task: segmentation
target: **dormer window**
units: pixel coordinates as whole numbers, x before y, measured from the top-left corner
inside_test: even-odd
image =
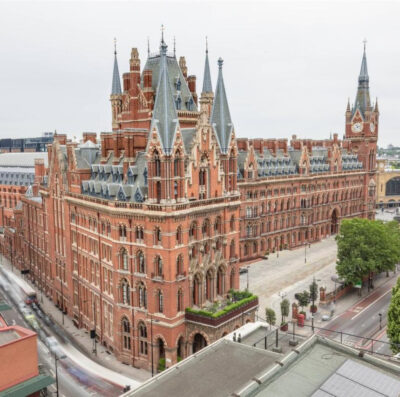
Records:
[[[181,99],[179,96],[176,100],[176,108],[177,110],[181,110]]]
[[[176,80],[175,87],[176,85],[176,90],[179,91],[181,90],[181,83],[180,78],[177,78]]]
[[[190,97],[189,102],[188,100],[186,104],[187,110],[192,111],[193,109],[193,99],[191,98]]]

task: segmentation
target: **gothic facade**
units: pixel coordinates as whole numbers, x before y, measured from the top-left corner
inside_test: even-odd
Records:
[[[229,109],[223,76],[223,60],[218,60],[218,80],[213,90],[207,50],[201,96],[196,95],[196,76],[189,76],[185,58],[175,59],[162,38],[159,52],[150,54],[142,71],[138,51],[132,48],[129,72],[123,74],[121,84],[115,52],[111,97],[112,133],[84,133],[80,144],[67,140],[65,135],[55,134],[53,143],[48,146],[48,165],[45,170],[38,166],[35,183],[21,199],[22,206],[14,214],[14,223],[4,232],[3,253],[14,252],[13,247],[20,246],[20,259],[15,263],[22,269],[29,270],[29,276],[56,305],[73,319],[77,327],[95,329],[98,340],[116,354],[121,361],[138,367],[153,368],[163,359],[168,366],[254,318],[257,300],[236,309],[221,318],[210,318],[188,312],[186,308],[209,308],[225,299],[229,290],[239,290],[239,263],[279,250],[295,248],[337,232],[341,219],[356,216],[373,218],[375,189],[375,157],[379,111],[370,101],[365,51],[363,58],[356,103],[346,109],[346,137],[315,141],[292,138],[290,146],[286,140],[237,138]]]

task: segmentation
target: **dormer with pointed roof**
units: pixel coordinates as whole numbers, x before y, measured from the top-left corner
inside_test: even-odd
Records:
[[[233,125],[230,114],[226,93],[224,83],[222,69],[223,61],[220,57],[218,61],[219,70],[214,102],[210,119],[210,123],[212,126],[217,138],[220,149],[223,154],[226,154],[229,146],[231,136],[233,129]]]

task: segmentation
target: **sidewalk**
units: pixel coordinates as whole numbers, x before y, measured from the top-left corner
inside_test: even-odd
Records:
[[[76,328],[71,319],[66,315],[64,315],[64,325],[62,325],[62,313],[45,294],[41,294],[36,285],[32,283],[27,279],[23,279],[36,290],[39,303],[45,313],[50,316],[57,325],[66,332],[73,345],[86,356],[92,360],[105,367],[120,374],[124,375],[138,382],[143,382],[152,376],[149,372],[143,369],[139,369],[122,363],[117,360],[115,356],[99,343],[97,343],[97,357],[92,351],[93,345],[93,341],[90,337],[88,331],[85,329],[80,329]],[[3,255],[2,259],[3,265],[7,270],[11,271],[11,266],[8,260]],[[14,267],[14,274],[20,277],[20,273]]]

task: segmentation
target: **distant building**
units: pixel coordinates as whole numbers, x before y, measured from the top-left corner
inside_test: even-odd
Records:
[[[41,390],[45,390],[48,386],[54,383],[54,379],[46,375],[39,372],[38,362],[37,341],[37,333],[19,326],[7,326],[4,320],[0,314],[0,396],[18,396],[39,397]]]
[[[45,132],[42,136],[38,137],[20,138],[8,138],[0,139],[0,153],[11,152],[43,152],[47,151],[47,145],[53,143],[53,132]]]
[[[400,207],[400,169],[390,167],[390,162],[386,159],[378,159],[377,162],[378,166],[377,173],[377,194],[376,201],[377,207],[382,208]]]

